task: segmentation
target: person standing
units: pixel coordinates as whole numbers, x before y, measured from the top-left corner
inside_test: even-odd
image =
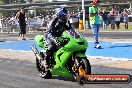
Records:
[[[21,10],[16,14],[16,20],[18,20],[20,31],[20,36],[22,40],[26,40],[24,36],[25,33],[26,35],[26,22],[28,19],[28,18],[24,10],[24,8],[19,9]]]
[[[100,44],[99,46],[99,41],[98,40],[99,36],[99,32],[101,21],[100,17],[99,13],[100,15],[99,10],[100,12],[99,3],[102,1],[97,0],[93,0],[93,4],[90,8],[89,6],[89,11],[90,25],[94,35],[94,48],[100,48],[101,46]]]
[[[13,29],[16,29],[16,20],[14,16],[12,14],[12,16],[9,21],[11,22],[10,26],[11,24],[11,31],[15,32],[14,31],[16,30]]]
[[[102,14],[103,24],[103,28],[106,29],[107,29],[108,25],[108,18],[109,20],[108,15],[108,11],[107,13],[104,9]]]
[[[129,18],[128,17],[128,13],[127,9],[124,9],[123,15],[124,19],[125,27],[126,31],[128,28],[128,24]]]
[[[113,7],[112,10],[111,9],[109,16],[110,14],[110,17],[111,29],[115,30],[115,11],[116,11]]]
[[[120,22],[121,16],[117,10],[115,17],[115,22],[118,30],[120,27]]]
[[[2,16],[1,23],[2,24],[2,28],[1,32],[4,32],[6,27],[6,17]]]

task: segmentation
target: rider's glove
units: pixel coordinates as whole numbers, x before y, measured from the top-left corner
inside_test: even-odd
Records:
[[[60,47],[61,46],[61,42],[59,41],[57,41],[56,46]]]
[[[52,40],[56,46],[60,46],[61,44],[61,42],[55,38],[52,38]]]

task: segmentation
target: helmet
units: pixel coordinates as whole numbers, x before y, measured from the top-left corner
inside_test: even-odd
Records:
[[[57,12],[57,16],[60,22],[67,22],[67,17],[68,13],[67,9],[63,8],[59,9]]]

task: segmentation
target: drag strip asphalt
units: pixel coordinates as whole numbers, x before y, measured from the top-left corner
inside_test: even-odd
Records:
[[[85,84],[84,86],[80,86],[80,85],[76,83],[78,82],[74,82],[70,80],[65,80],[67,79],[60,77],[56,77],[54,75],[52,79],[44,79],[39,76],[37,71],[36,68],[35,63],[32,62],[28,60],[27,61],[25,57],[24,59],[26,60],[13,59],[7,58],[0,58],[0,88],[130,88],[132,87],[132,83],[126,84],[127,83],[109,84]],[[92,65],[92,73],[95,74],[131,74],[132,76],[132,70],[125,69],[119,68],[106,67],[104,66]]]

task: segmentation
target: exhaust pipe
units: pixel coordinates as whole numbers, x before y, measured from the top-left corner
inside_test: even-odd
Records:
[[[36,46],[31,46],[33,52],[37,58],[39,60],[43,60],[43,59]]]
[[[42,60],[44,59],[39,52],[36,46],[31,46],[32,50],[36,57],[39,61],[43,61],[40,63],[42,66],[45,66],[45,71],[48,71],[48,65],[46,64],[46,60]]]

